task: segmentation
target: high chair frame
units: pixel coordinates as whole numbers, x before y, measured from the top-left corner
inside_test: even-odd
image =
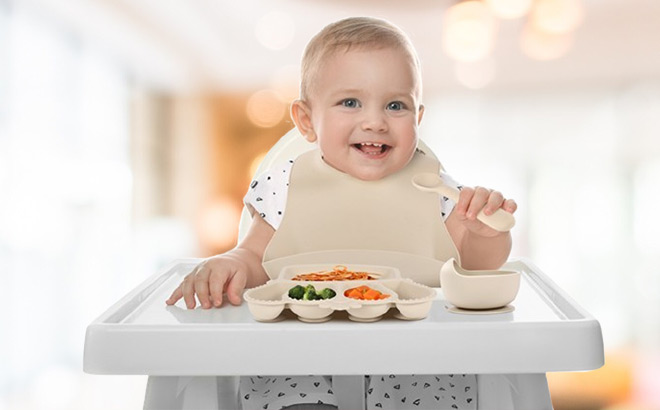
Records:
[[[440,292],[427,319],[413,322],[387,321],[365,325],[335,321],[318,324],[309,324],[287,321],[272,324],[256,323],[245,304],[205,310],[165,305],[164,301],[181,280],[202,259],[185,259],[176,261],[146,280],[114,305],[87,327],[83,371],[94,374],[149,374],[144,409],[217,409],[234,410],[240,407],[237,375],[272,374],[333,374],[333,387],[341,409],[364,409],[364,383],[362,374],[423,374],[466,373],[477,374],[479,409],[522,410],[552,408],[545,373],[549,371],[579,371],[597,369],[604,363],[602,336],[599,323],[532,264],[525,260],[509,261],[504,267],[522,272],[521,289],[514,303],[515,312],[489,317],[448,313]],[[259,168],[260,172],[314,147],[303,139],[295,129],[287,134],[269,151]],[[352,344],[379,348],[380,354],[389,354],[388,361],[364,358],[359,350],[347,349],[340,358],[318,354],[318,346],[338,346]],[[244,209],[238,235],[243,237],[249,226],[250,214]],[[298,355],[315,357],[313,368],[309,363],[292,364],[291,358]],[[428,156],[433,154],[424,143],[419,146]],[[249,357],[259,351],[260,358]],[[410,350],[401,346],[416,346]]]

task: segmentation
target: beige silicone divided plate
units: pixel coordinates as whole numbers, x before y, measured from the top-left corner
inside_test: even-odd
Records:
[[[295,281],[290,279],[299,274],[326,271],[331,271],[335,265],[325,264],[297,265],[284,268],[277,279],[272,280],[261,286],[249,290],[243,295],[255,320],[265,322],[277,320],[284,309],[288,309],[304,322],[322,322],[330,320],[335,311],[347,311],[349,318],[354,321],[367,322],[377,321],[392,308],[398,309],[396,317],[407,320],[418,320],[426,317],[436,296],[436,290],[403,278],[396,268],[370,265],[343,265],[350,271],[369,272],[376,280],[324,281]],[[310,283],[319,291],[325,288],[333,289],[337,295],[331,299],[310,301],[293,299],[288,296],[288,290],[297,285],[305,286]],[[366,285],[385,294],[389,294],[389,298],[378,300],[357,300],[344,296],[344,291],[362,285]]]

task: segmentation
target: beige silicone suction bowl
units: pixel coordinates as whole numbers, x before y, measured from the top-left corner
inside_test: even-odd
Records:
[[[460,267],[455,259],[451,258],[443,265],[440,275],[441,286],[446,300],[457,308],[475,310],[497,309],[507,305],[514,300],[518,292],[520,284],[520,273],[515,271],[501,270],[467,270]]]

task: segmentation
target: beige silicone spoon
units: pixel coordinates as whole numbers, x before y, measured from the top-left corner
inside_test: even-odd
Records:
[[[460,191],[444,184],[441,178],[438,174],[430,173],[421,173],[413,176],[412,183],[415,187],[423,191],[438,193],[458,203],[458,200]],[[509,231],[515,224],[515,220],[512,214],[507,212],[502,209],[498,209],[493,214],[489,215],[484,214],[483,210],[477,215],[477,219],[495,230],[502,232]]]

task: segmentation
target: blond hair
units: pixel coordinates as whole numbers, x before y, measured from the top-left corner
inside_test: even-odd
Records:
[[[385,20],[369,17],[351,17],[337,21],[326,26],[309,41],[302,56],[301,69],[300,98],[304,100],[308,99],[316,73],[323,61],[337,51],[347,51],[353,48],[385,48],[389,47],[401,49],[408,54],[415,70],[420,92],[421,94],[421,66],[416,52],[409,38],[400,28]]]

